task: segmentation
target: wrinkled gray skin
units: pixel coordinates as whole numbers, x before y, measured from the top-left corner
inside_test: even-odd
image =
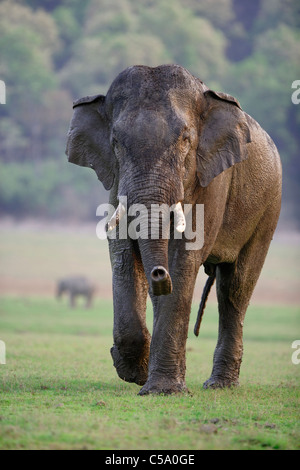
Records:
[[[63,294],[69,294],[69,299],[70,305],[73,309],[76,305],[76,300],[79,296],[85,298],[86,302],[85,307],[89,308],[91,305],[95,289],[94,285],[87,279],[82,276],[75,276],[71,277],[68,277],[61,279],[57,282],[57,286],[56,295],[59,300]]]
[[[170,240],[109,240],[109,245],[113,275],[114,317],[114,344],[111,352],[116,369],[121,379],[143,385],[139,394],[185,392],[185,351],[191,305],[195,282],[199,267],[203,264],[207,274],[215,276],[219,310],[219,336],[215,352],[211,377],[205,382],[204,387],[224,387],[238,384],[243,349],[242,332],[245,313],[265,259],[279,216],[281,200],[281,164],[275,145],[258,123],[243,111],[234,97],[209,90],[202,82],[180,66],[170,65],[154,68],[135,66],[124,71],[115,79],[106,96],[86,97],[74,103],[74,113],[68,136],[67,153],[70,162],[94,169],[99,179],[110,192],[110,203],[117,207],[119,196],[128,196],[128,206],[138,202],[149,208],[153,203],[173,205],[179,201],[185,204],[204,204],[205,216],[204,222],[205,240],[201,250],[186,250],[184,237],[180,240],[174,239],[172,227]],[[148,289],[153,303],[154,321],[152,339],[147,329],[145,319]],[[162,276],[152,276],[157,267],[161,267]]]

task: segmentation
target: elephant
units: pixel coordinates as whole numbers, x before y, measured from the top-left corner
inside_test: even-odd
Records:
[[[121,72],[113,81],[106,95],[88,96],[75,101],[66,146],[68,162],[93,169],[106,190],[110,191],[110,204],[117,210],[108,221],[107,232],[112,272],[113,308],[114,312],[112,358],[119,378],[140,385],[139,395],[183,393],[188,391],[186,383],[186,346],[192,301],[197,274],[201,265],[208,276],[195,329],[197,335],[208,293],[215,279],[219,314],[219,329],[210,378],[203,384],[204,388],[222,388],[238,385],[243,352],[243,324],[246,311],[266,257],[279,217],[281,205],[281,163],[277,148],[269,136],[256,121],[245,112],[236,98],[228,94],[211,90],[202,81],[180,65],[163,65],[156,67],[134,65]],[[169,219],[169,236],[164,236],[161,229],[158,236],[120,236],[120,225],[128,209],[127,225],[131,219],[129,210],[135,205],[141,205],[150,211],[153,206],[176,207]],[[189,207],[192,223],[196,234],[196,210],[198,206],[204,207],[203,244],[195,249],[187,249],[187,238],[184,229],[187,218],[183,212],[185,206]],[[146,324],[146,305],[148,292],[153,306],[153,328],[151,336]],[[151,221],[144,216],[147,228],[151,230]],[[125,197],[127,202],[127,209],[121,202]],[[161,214],[158,222],[162,228]]]
[[[95,286],[87,279],[83,276],[69,276],[71,277],[66,277],[57,281],[57,285],[56,296],[59,300],[63,294],[68,293],[70,305],[73,309],[76,305],[76,297],[85,297],[86,301],[85,307],[87,308],[91,307],[91,305],[95,289]]]

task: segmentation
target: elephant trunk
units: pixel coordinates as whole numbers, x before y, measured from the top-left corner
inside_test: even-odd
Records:
[[[172,283],[170,275],[168,271],[168,240],[170,236],[170,212],[168,208],[162,211],[162,216],[161,220],[156,214],[156,218],[151,212],[151,223],[149,229],[149,233],[153,236],[145,240],[141,238],[139,240],[139,247],[145,272],[151,286],[153,294],[157,296],[172,294]],[[174,225],[176,230],[181,233],[185,230],[186,223],[181,203],[177,203],[174,209]]]
[[[148,230],[147,237],[140,237],[138,241],[142,261],[147,278],[152,290],[153,295],[157,296],[164,295],[172,294],[172,281],[169,273],[168,260],[168,247],[170,235],[170,218],[171,214],[169,206],[165,204],[159,205],[151,205],[151,209],[147,211],[148,219]],[[182,208],[181,203],[177,203],[174,207],[174,224],[179,233],[185,230],[185,220]]]
[[[171,294],[172,290],[172,281],[169,273],[168,260],[168,240],[160,239],[161,240],[139,239],[138,243],[145,272],[153,295],[158,296]]]
[[[169,180],[167,186],[165,179],[160,175],[152,173],[148,175],[146,182],[139,174],[134,178],[127,180],[123,179],[119,187],[119,194],[123,194],[127,195],[128,215],[136,216],[136,211],[130,214],[131,208],[137,207],[138,214],[139,235],[137,239],[142,262],[147,279],[153,294],[157,296],[171,294],[172,290],[172,281],[169,273],[168,260],[168,247],[170,235],[170,221],[171,213],[170,209],[173,208],[174,225],[178,232],[183,232],[185,228],[185,221],[181,203],[177,202],[182,200],[184,192],[181,184],[176,184]],[[108,224],[108,229],[113,229],[120,220],[124,213],[124,208],[121,203],[114,214]]]

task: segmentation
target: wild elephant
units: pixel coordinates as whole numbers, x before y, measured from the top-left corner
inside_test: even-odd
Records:
[[[254,119],[243,111],[237,99],[227,94],[213,91],[183,68],[176,65],[166,65],[157,67],[134,66],[127,69],[114,80],[106,96],[99,95],[82,98],[74,103],[74,112],[69,131],[66,152],[71,163],[92,168],[106,189],[110,191],[110,202],[116,209],[108,223],[109,230],[117,236],[108,236],[113,278],[114,316],[114,343],[111,352],[116,369],[121,379],[143,385],[139,394],[180,392],[186,390],[185,377],[186,365],[185,352],[192,298],[197,274],[201,264],[209,276],[202,301],[196,333],[210,287],[216,278],[219,315],[219,335],[214,357],[211,377],[205,382],[204,387],[223,387],[238,384],[243,348],[242,332],[245,313],[263,265],[279,217],[281,202],[281,164],[277,149],[269,136]],[[126,211],[135,204],[143,205],[150,213],[153,205],[174,207],[169,223],[169,236],[126,238],[118,236],[118,224]],[[196,207],[204,204],[204,243],[198,250],[187,249],[185,232],[181,237],[175,236],[176,231],[183,232],[185,225],[183,209],[187,205],[192,208],[192,224],[196,231]],[[154,313],[153,333],[151,338],[145,322],[147,291],[151,296]],[[150,235],[153,220],[148,217]],[[126,196],[127,210],[121,202]]]
[[[95,290],[95,286],[88,279],[83,276],[69,276],[61,279],[57,281],[56,296],[59,300],[66,293],[69,297],[69,302],[71,307],[74,308],[76,305],[76,300],[79,296],[85,298],[85,305],[88,309],[91,305],[93,297]]]

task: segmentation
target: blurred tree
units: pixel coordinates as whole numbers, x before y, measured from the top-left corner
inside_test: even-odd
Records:
[[[71,90],[74,98],[87,94],[105,93],[116,75],[128,66],[136,64],[146,64],[154,66],[164,62],[168,59],[166,50],[160,40],[152,36],[132,34],[128,34],[125,43],[123,35],[117,33],[116,35],[102,38],[96,37],[86,37],[80,41],[72,58],[60,72],[60,76],[63,86]]]
[[[247,34],[246,25],[250,18],[253,20],[253,12],[256,13],[256,6],[260,0],[253,0],[250,2],[242,2],[234,0],[211,0],[208,2],[205,0],[182,0],[182,3],[190,9],[192,13],[201,18],[208,20],[216,30],[220,30],[226,38],[226,56],[231,61],[237,61],[242,59],[247,56],[251,48],[251,42]]]
[[[90,0],[86,13],[86,19],[84,27],[84,34],[90,36],[98,36],[118,34],[124,34],[134,31],[137,19],[130,0],[114,0],[113,2],[110,0]],[[124,36],[124,40],[126,43],[126,39]]]
[[[117,74],[130,65],[139,64],[154,66],[164,63],[179,63],[204,80],[209,80],[213,83],[219,83],[220,78],[227,72],[228,64],[225,57],[226,41],[221,31],[216,31],[208,20],[198,18],[188,9],[184,9],[178,0],[171,2],[163,0],[159,3],[144,0],[137,4],[131,0],[91,0],[87,12],[87,19],[84,26],[84,35],[77,41],[71,59],[60,72],[63,85],[71,88],[75,97],[81,94],[84,87],[90,92],[105,91]]]
[[[63,6],[59,6],[59,7],[55,9],[53,13],[53,17],[56,23],[61,41],[61,47],[57,51],[55,55],[55,64],[57,68],[62,67],[67,60],[69,60],[72,53],[72,47],[77,38],[81,31],[81,26],[74,13],[71,9]]]
[[[228,29],[226,32],[230,41],[227,50],[227,57],[233,62],[238,62],[250,56],[253,52],[253,40],[251,32],[254,24],[259,13],[261,0],[253,0],[250,2],[242,2],[238,0],[232,0],[232,7],[234,14],[236,27],[232,29]]]
[[[232,0],[211,0],[208,2],[205,0],[182,0],[181,4],[189,9],[195,15],[208,20],[216,27],[226,32],[231,25],[231,28],[235,20],[235,16],[233,8]]]
[[[141,30],[145,31],[154,36],[160,38],[169,54],[172,62],[177,63],[185,67],[205,81],[209,81],[212,83],[219,83],[220,79],[227,71],[228,64],[225,56],[226,40],[222,32],[214,29],[209,21],[195,16],[192,11],[181,6],[180,2],[176,0],[172,2],[167,0],[163,0],[158,4],[156,3],[147,9],[141,9],[140,16],[140,24]]]
[[[130,0],[117,0],[113,2],[106,0],[91,0],[87,9],[83,32],[74,45],[72,57],[61,70],[60,75],[62,84],[72,90],[73,97],[77,97],[87,93],[93,93],[106,92],[110,84],[117,74],[127,67],[136,63],[154,66],[171,60],[166,49],[160,38],[137,30],[138,18]]]
[[[300,107],[291,103],[291,83],[300,78],[299,34],[300,18],[300,4],[298,0],[255,0],[248,2],[233,0],[138,0],[34,0],[1,0],[0,5],[0,79],[5,81],[7,90],[7,104],[0,106],[0,146],[1,173],[0,210],[21,213],[52,216],[72,212],[81,217],[87,216],[84,208],[88,207],[90,217],[94,216],[95,195],[105,197],[100,185],[89,170],[83,174],[73,165],[68,165],[64,154],[66,135],[72,111],[72,100],[86,94],[105,93],[115,76],[129,65],[140,64],[155,66],[164,63],[179,63],[203,80],[213,89],[229,92],[238,98],[246,111],[255,117],[266,129],[279,147],[283,160],[286,185],[284,193],[295,200],[294,208],[298,209],[300,169],[298,153],[300,145]]]
[[[12,160],[11,156],[14,155],[15,159],[17,159],[17,155],[21,157],[28,147],[29,145],[28,137],[25,136],[23,130],[22,126],[15,121],[12,117],[5,116],[3,112],[0,120],[0,132],[1,152],[0,156],[2,161],[8,162]]]
[[[5,137],[2,142],[3,152],[7,156],[12,154],[14,159],[39,159],[42,155],[41,149],[43,145],[43,123],[40,118],[44,105],[44,94],[55,87],[57,82],[52,63],[52,55],[59,45],[59,40],[55,24],[52,18],[43,11],[34,12],[28,8],[7,0],[0,4],[0,47],[1,51],[0,72],[1,79],[5,81],[7,89],[7,105],[0,109],[1,115],[7,118],[3,125],[1,122],[1,133],[5,132]],[[14,122],[13,126],[6,128],[9,120]]]
[[[34,9],[39,8],[42,6],[43,9],[47,11],[52,11],[61,4],[61,0],[43,0],[42,5],[40,0],[26,0],[25,2],[26,4]]]
[[[276,29],[271,29],[256,37],[254,44],[254,51],[251,57],[235,65],[234,71],[227,81],[227,91],[236,95],[248,112],[259,121],[262,125],[273,137],[281,151],[283,158],[287,158],[297,150],[297,144],[287,125],[288,116],[291,105],[291,84],[300,73],[299,63],[300,64],[299,33],[285,25],[281,25]]]
[[[32,162],[12,162],[4,164],[0,162],[1,183],[0,188],[0,215],[7,214],[20,218],[30,215],[45,218],[58,218],[64,221],[69,220],[88,220],[95,219],[97,205],[107,200],[106,193],[91,171],[83,171],[74,165],[68,165],[67,161],[48,159],[38,165],[32,165]]]
[[[54,22],[43,13],[34,14],[26,7],[18,5],[13,5],[13,9],[10,1],[5,1],[0,6],[0,45],[1,51],[0,74],[3,78],[10,92],[10,99],[17,101],[25,94],[32,99],[39,100],[42,92],[55,84],[55,76],[52,69],[51,54],[58,44],[58,38],[55,33],[56,29]]]
[[[258,12],[256,21],[254,25],[254,34],[259,34],[265,32],[269,29],[276,29],[279,25],[283,23],[292,28],[299,29],[300,27],[300,4],[298,0],[272,0],[272,2],[265,0],[260,0],[260,7]]]
[[[300,32],[283,24],[279,24],[276,29],[270,28],[255,37],[253,48],[253,54],[248,58],[234,66],[231,76],[227,77],[226,91],[236,96],[240,101],[244,109],[262,125],[274,140],[279,150],[283,162],[284,188],[284,200],[290,203],[294,201],[293,206],[296,217],[300,222],[300,210],[297,202],[300,198],[300,163],[299,159],[300,137],[300,105],[294,105],[291,101],[292,90],[291,86],[293,81],[300,78],[300,51],[299,46]]]

